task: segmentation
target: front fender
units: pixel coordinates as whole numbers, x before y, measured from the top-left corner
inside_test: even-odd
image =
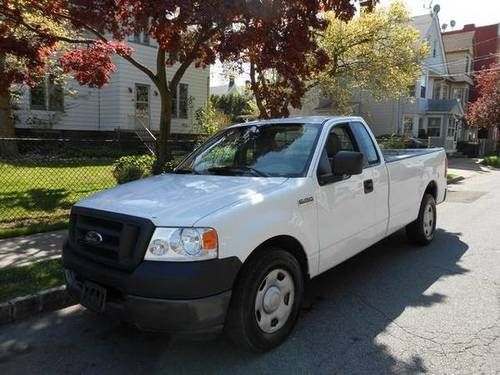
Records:
[[[211,227],[217,230],[219,241],[219,258],[235,256],[243,263],[255,249],[264,242],[274,237],[282,235],[293,237],[301,244],[306,254],[309,266],[309,274],[313,277],[318,273],[319,249],[317,237],[317,214],[316,201],[304,198],[313,197],[313,181],[309,178],[291,179],[273,191],[262,194],[251,195],[249,199],[238,203],[212,214],[198,221],[195,226]]]

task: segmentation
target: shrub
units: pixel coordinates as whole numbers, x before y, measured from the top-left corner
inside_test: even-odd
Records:
[[[140,156],[124,156],[117,160],[114,165],[113,175],[119,185],[121,184],[150,176],[153,174],[153,166],[155,161],[155,157],[150,155],[142,155]],[[162,171],[167,173],[172,171],[183,159],[183,156],[178,156],[167,162],[162,169]]]
[[[221,129],[231,124],[230,117],[219,111],[218,111],[210,101],[208,101],[205,106],[198,108],[195,112],[194,127],[201,136],[202,134],[202,138],[207,138]]]
[[[152,170],[153,164],[155,160],[154,156],[148,155],[143,155],[141,156],[125,156],[118,159],[114,166],[113,175],[116,180],[118,184],[121,184],[152,175]]]
[[[381,149],[406,149],[411,147],[412,143],[411,139],[407,137],[398,136],[392,135],[394,136],[382,137],[378,139],[378,143]]]
[[[228,116],[231,123],[243,122],[246,117],[251,116],[257,113],[258,111],[256,107],[255,101],[252,97],[248,95],[234,94],[229,94],[227,95],[218,96],[216,95],[211,95],[210,100],[215,109],[224,114]]]
[[[179,164],[184,158],[183,156],[178,156],[171,160],[166,163],[163,169],[163,172],[168,173],[168,172],[172,172]]]
[[[500,168],[500,157],[496,156],[487,156],[489,157],[485,157],[482,163],[486,165],[492,166],[496,168]]]

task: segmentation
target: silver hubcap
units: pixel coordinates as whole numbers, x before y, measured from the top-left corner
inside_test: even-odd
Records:
[[[294,300],[294,283],[292,277],[286,270],[280,269],[275,269],[268,274],[262,281],[257,292],[255,303],[255,316],[260,329],[267,333],[272,333],[280,329],[287,321],[291,313]]]
[[[434,209],[432,205],[428,204],[425,208],[423,218],[423,226],[424,234],[426,238],[430,238],[432,236],[434,229]]]

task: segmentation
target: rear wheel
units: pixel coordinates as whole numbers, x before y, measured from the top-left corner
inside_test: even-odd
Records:
[[[283,250],[275,248],[268,248],[252,259],[245,266],[233,291],[233,295],[225,326],[226,335],[234,342],[239,345],[255,351],[267,351],[281,344],[289,334],[295,324],[303,297],[304,285],[303,275],[300,265],[294,256]]]
[[[429,194],[425,194],[422,200],[418,217],[415,221],[407,225],[406,232],[408,237],[411,242],[421,245],[427,245],[432,242],[435,232],[437,215],[435,198]]]

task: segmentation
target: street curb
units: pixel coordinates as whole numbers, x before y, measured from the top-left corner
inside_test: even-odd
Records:
[[[57,310],[76,304],[77,302],[67,291],[65,285],[53,288],[34,294],[15,298],[3,303],[0,303],[0,325],[25,319],[30,317],[39,313]]]
[[[455,177],[451,179],[447,180],[447,184],[455,184],[465,179],[463,176],[459,176]]]

